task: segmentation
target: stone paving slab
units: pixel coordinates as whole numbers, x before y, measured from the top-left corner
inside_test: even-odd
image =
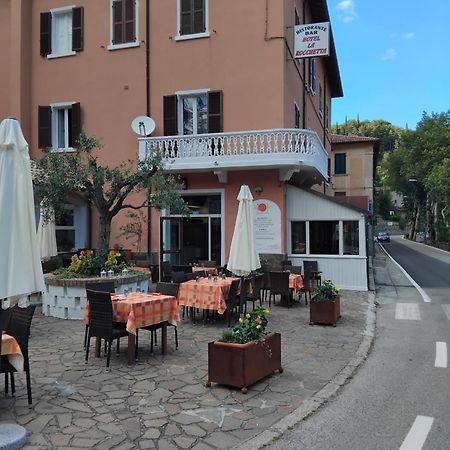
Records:
[[[252,386],[246,395],[234,388],[214,384],[210,389],[203,386],[207,373],[207,343],[219,337],[225,328],[224,322],[202,323],[193,324],[185,318],[179,328],[180,349],[175,351],[173,329],[169,328],[168,355],[161,355],[159,345],[150,354],[150,334],[142,330],[139,336],[139,360],[134,367],[126,364],[126,338],[121,343],[120,356],[112,356],[110,371],[106,370],[106,358],[94,358],[92,352],[88,364],[84,364],[83,338],[84,326],[81,321],[70,321],[43,316],[38,309],[33,321],[30,348],[33,407],[28,409],[24,377],[16,375],[16,398],[0,396],[0,422],[14,421],[27,429],[29,436],[25,449],[95,448],[100,449],[227,449],[260,435],[268,429],[277,430],[277,424],[289,423],[295,413],[318,402],[320,398],[336,391],[344,380],[341,371],[358,358],[357,352],[366,332],[366,320],[369,292],[342,291],[343,315],[336,327],[309,326],[309,309],[302,301],[291,308],[272,306],[269,316],[269,330],[281,332],[283,373],[273,375]]]

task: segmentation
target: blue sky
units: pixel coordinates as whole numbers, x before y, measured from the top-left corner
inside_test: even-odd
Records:
[[[332,111],[332,124],[343,123],[345,118],[365,120],[384,119],[398,126],[414,128],[422,116],[422,112],[444,112],[450,110],[450,0],[421,1],[417,0],[328,0],[328,4],[344,93],[344,98],[333,100]]]

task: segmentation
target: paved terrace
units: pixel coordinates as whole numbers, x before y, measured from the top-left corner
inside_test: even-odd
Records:
[[[135,366],[126,366],[126,338],[121,341],[121,352],[118,357],[112,356],[110,372],[106,370],[106,358],[91,357],[87,366],[84,362],[83,340],[84,324],[80,321],[68,321],[43,316],[38,309],[33,321],[30,343],[33,407],[28,409],[23,376],[16,375],[16,399],[0,396],[0,422],[15,421],[25,427],[29,434],[29,442],[25,449],[62,449],[93,448],[97,450],[116,449],[227,449],[260,434],[309,401],[316,402],[334,392],[349,370],[340,373],[354,357],[363,338],[370,293],[343,292],[342,318],[336,328],[325,326],[309,326],[309,309],[303,301],[290,309],[272,305],[269,316],[269,329],[281,332],[283,351],[282,355],[283,373],[273,375],[251,387],[245,396],[239,390],[213,384],[212,389],[203,386],[207,373],[207,343],[220,335],[225,326],[223,322],[195,325],[185,318],[179,328],[180,347],[175,351],[173,328],[168,329],[168,355],[162,356],[158,347],[150,354],[150,332],[141,331],[139,360]],[[328,384],[335,377],[334,384]]]

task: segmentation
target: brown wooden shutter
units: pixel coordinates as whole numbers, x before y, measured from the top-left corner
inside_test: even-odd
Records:
[[[124,38],[124,42],[136,42],[135,25],[135,0],[125,0],[124,22],[125,34]]]
[[[72,51],[83,51],[84,37],[83,33],[84,23],[84,7],[75,7],[72,11]]]
[[[123,43],[123,15],[122,0],[113,1],[112,7],[113,9],[113,44],[119,44]]]
[[[38,106],[38,147],[42,149],[48,148],[52,146],[51,131],[51,118],[52,112],[50,106]]]
[[[193,0],[193,33],[202,33],[206,31],[205,26],[205,19],[204,0]]]
[[[163,101],[164,128],[164,136],[171,136],[178,135],[178,128],[177,105],[177,95],[172,95],[170,96],[164,96]]]
[[[46,56],[51,54],[51,12],[40,13],[40,56]]]
[[[69,111],[69,146],[73,148],[77,147],[79,136],[81,132],[81,118],[80,103],[74,103]]]
[[[208,94],[208,133],[217,133],[223,131],[223,91],[210,91]]]
[[[193,31],[192,26],[192,0],[181,0],[181,5],[180,28],[179,32],[181,36],[182,35],[192,34]]]

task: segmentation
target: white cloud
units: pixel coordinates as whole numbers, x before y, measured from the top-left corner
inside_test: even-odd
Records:
[[[408,32],[403,34],[403,38],[410,40],[410,39],[414,39],[415,37],[415,33],[413,32]]]
[[[385,61],[394,59],[397,55],[397,53],[396,49],[392,48],[388,48],[385,52],[382,57],[382,60],[386,60]]]
[[[355,9],[355,4],[353,0],[342,0],[337,4],[336,8],[338,12],[338,18],[345,23],[351,22],[352,21],[358,18],[358,15]]]

